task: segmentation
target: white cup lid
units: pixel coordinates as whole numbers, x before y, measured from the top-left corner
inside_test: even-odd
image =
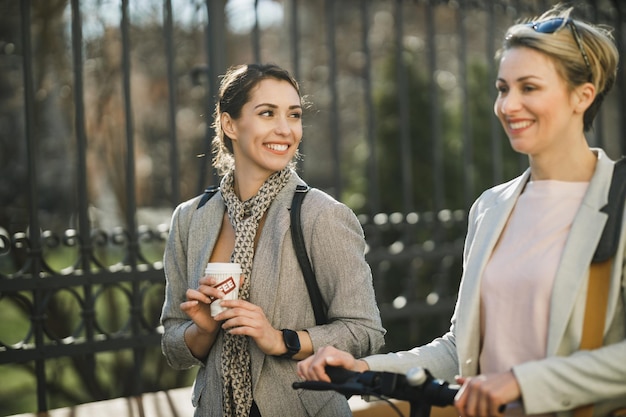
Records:
[[[241,274],[242,272],[241,265],[238,263],[226,263],[212,262],[207,264],[205,271],[205,273],[220,274],[220,273],[237,274]]]

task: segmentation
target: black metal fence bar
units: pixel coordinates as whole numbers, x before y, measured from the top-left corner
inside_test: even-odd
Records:
[[[466,20],[468,19],[465,1],[461,2],[457,11],[456,27],[457,27],[459,43],[458,48],[459,75],[460,79],[462,101],[461,99],[462,125],[461,130],[462,134],[463,152],[462,154],[463,166],[466,167],[464,178],[464,206],[469,208],[474,198],[475,187],[473,163],[474,159],[474,146],[472,134],[469,107],[468,70],[467,67],[468,60],[467,53],[467,37]]]
[[[299,17],[299,5],[298,0],[291,0],[289,4],[291,13],[290,14],[290,37],[291,60],[293,67],[293,74],[296,79],[299,80],[301,71],[300,66],[300,51],[298,39],[300,38],[298,36],[300,28],[298,17]]]
[[[25,133],[27,144],[29,183],[29,197],[30,209],[29,218],[31,227],[29,232],[30,252],[34,255],[30,260],[30,276],[34,279],[38,279],[40,269],[39,256],[42,253],[38,234],[39,230],[39,222],[37,214],[38,200],[37,180],[38,174],[38,165],[36,159],[38,144],[36,133],[31,129],[34,124],[34,93],[32,59],[32,47],[30,27],[31,17],[31,0],[26,0],[21,3],[21,14],[23,54],[24,95],[25,109]],[[37,383],[37,392],[38,410],[47,410],[45,391],[45,359],[42,355],[35,360],[35,371]],[[32,317],[35,344],[39,346],[43,345],[43,334],[41,326],[43,313],[37,310],[42,308],[42,294],[40,290],[34,290],[33,295],[35,307]]]
[[[440,210],[444,208],[445,183],[443,161],[443,139],[442,137],[440,103],[435,76],[437,69],[437,52],[432,42],[428,49],[427,60],[429,79],[429,99],[432,105],[431,107],[432,111],[431,119],[433,148],[433,169],[434,173],[433,177],[434,183],[434,206],[436,210]],[[425,6],[426,12],[424,17],[427,37],[433,40],[436,34],[433,7],[430,1]]]
[[[42,361],[57,358],[76,356],[80,356],[84,358],[91,358],[97,353],[116,351],[128,349],[143,350],[148,346],[159,345],[161,337],[159,333],[149,334],[138,335],[132,338],[125,337],[113,338],[109,338],[102,340],[61,345],[49,345],[36,349],[11,350],[4,352],[0,359],[0,364],[19,363],[25,363],[31,361]],[[47,391],[44,387],[38,398],[40,399],[40,410],[46,411],[46,397]],[[46,378],[42,378],[40,382],[45,385]],[[93,368],[84,371],[93,372]],[[141,390],[135,394],[141,394]]]
[[[223,44],[223,34],[226,29],[224,20],[224,14],[225,0],[206,0],[207,25],[206,30],[206,41],[207,67],[205,76],[207,77],[206,112],[207,117],[206,130],[206,135],[204,139],[204,147],[207,157],[201,158],[200,172],[197,189],[202,191],[206,185],[212,170],[210,166],[210,155],[211,143],[213,136],[213,130],[210,122],[212,113],[214,108],[218,90],[218,76],[224,73],[226,68],[225,47]]]
[[[136,203],[135,160],[135,146],[134,125],[131,90],[131,63],[130,56],[131,42],[130,33],[129,0],[122,0],[121,4],[122,12],[121,28],[122,44],[122,79],[124,104],[126,143],[126,201],[126,218],[128,238],[128,247],[126,264],[129,268],[131,274],[137,273],[137,268],[139,247],[137,237],[137,226],[136,219],[137,207]],[[130,328],[131,338],[140,337],[140,309],[141,303],[139,282],[133,281],[131,285]],[[134,357],[133,366],[133,371],[130,377],[133,381],[131,395],[137,395],[143,392],[142,381],[139,377],[143,363],[143,347],[134,347],[133,352]]]
[[[399,127],[400,153],[399,158],[401,167],[402,179],[403,211],[407,213],[414,210],[413,203],[413,196],[412,165],[410,160],[411,150],[411,138],[410,134],[408,109],[411,104],[408,95],[408,86],[404,56],[403,40],[404,38],[404,0],[396,0],[394,6],[394,11],[396,23],[395,28],[395,47],[397,103],[399,115]]]
[[[375,132],[377,127],[375,109],[373,101],[372,76],[372,57],[371,50],[369,46],[369,33],[368,29],[370,20],[370,13],[369,0],[360,0],[361,32],[361,43],[364,57],[363,74],[363,82],[365,106],[365,114],[366,124],[365,131],[366,139],[369,149],[368,167],[367,171],[369,188],[370,210],[370,214],[379,213],[380,203],[380,199],[378,175],[379,170],[378,165],[378,148],[376,143]]]
[[[174,62],[175,58],[174,53],[174,40],[173,17],[172,0],[164,0],[164,38],[167,70],[168,98],[168,114],[169,140],[170,158],[169,162],[171,195],[171,205],[174,207],[180,200],[179,153],[178,146],[176,116],[176,100],[177,90],[175,82],[175,77]]]
[[[76,199],[78,204],[78,231],[81,243],[80,248],[80,268],[83,272],[83,279],[82,286],[84,297],[84,306],[81,313],[84,326],[84,336],[87,344],[93,344],[97,332],[94,324],[96,317],[94,303],[93,287],[90,281],[92,248],[90,235],[91,231],[88,212],[89,201],[86,197],[88,193],[87,180],[87,140],[85,124],[83,63],[84,59],[82,51],[83,45],[82,18],[79,0],[72,0],[71,5],[72,50],[74,78],[75,137],[76,141],[77,193]],[[91,379],[95,379],[95,370],[96,366],[95,351],[86,349],[82,352],[85,363],[85,372],[89,374]],[[38,393],[41,402],[46,401],[46,392]],[[53,355],[52,351],[43,351],[46,358]],[[55,347],[61,352],[66,351],[60,347]],[[79,348],[85,348],[85,345],[78,345]],[[49,348],[44,344],[43,349]]]
[[[326,42],[328,53],[329,85],[330,95],[329,114],[329,135],[333,139],[331,143],[332,149],[334,187],[333,191],[335,195],[341,195],[344,184],[340,161],[341,159],[341,139],[338,100],[339,102],[338,79],[337,50],[336,45],[337,39],[335,25],[331,24],[326,26]],[[336,22],[336,2],[332,0],[325,0],[325,13],[326,21],[331,22]]]
[[[78,274],[66,275],[44,276],[44,273],[40,273],[41,277],[38,279],[33,279],[29,276],[21,276],[17,278],[3,280],[1,288],[3,292],[12,293],[22,291],[32,292],[39,290],[50,292],[55,292],[61,289],[71,287],[79,287],[84,285],[99,286],[109,286],[113,284],[124,283],[128,283],[131,285],[138,282],[163,283],[163,274],[162,270],[156,269],[150,269],[131,273],[127,271],[116,271],[104,270],[92,271],[89,275],[84,275],[82,270]]]
[[[485,49],[487,57],[493,57],[495,53],[494,39],[496,39],[495,26],[496,19],[493,2],[487,2],[487,23],[486,28],[487,32]],[[490,121],[491,155],[502,155],[502,130],[498,120],[494,116]],[[494,185],[503,181],[503,166],[501,158],[493,158],[492,167],[492,176]],[[489,79],[496,79],[496,68],[493,60],[488,60],[488,69]]]

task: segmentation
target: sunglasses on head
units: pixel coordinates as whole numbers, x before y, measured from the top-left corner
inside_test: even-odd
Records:
[[[555,32],[564,26],[568,25],[570,29],[579,49],[589,72],[589,78],[591,78],[592,71],[589,59],[584,49],[582,39],[573,20],[560,17],[540,22],[531,22],[525,25],[539,33],[550,34]]]

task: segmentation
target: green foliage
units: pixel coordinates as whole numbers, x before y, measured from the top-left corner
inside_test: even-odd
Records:
[[[462,215],[483,190],[518,175],[520,171],[520,157],[512,151],[493,112],[495,93],[493,75],[484,61],[473,61],[467,67],[467,84],[443,71],[433,75],[436,87],[432,90],[428,67],[420,54],[405,51],[402,56],[407,85],[401,86],[388,81],[377,85],[375,92],[377,161],[379,168],[380,211],[384,213],[405,212],[404,184],[411,184],[409,206],[418,213],[419,218],[414,225],[409,222],[365,228],[372,251],[369,260],[374,272],[377,301],[386,313],[383,324],[387,329],[386,350],[405,349],[428,342],[447,330],[461,274],[461,250],[467,224]],[[400,94],[406,94],[408,99],[409,157],[405,159],[410,177],[404,178],[402,161],[406,151],[401,145]],[[396,80],[398,71],[396,57],[390,52],[381,71],[383,80]],[[396,313],[396,300],[406,300],[406,308],[412,311],[411,315]],[[436,178],[437,172],[435,156],[441,154],[440,178]],[[437,207],[433,197],[440,191],[443,207]],[[444,207],[450,218],[445,222],[445,213],[436,211]],[[438,95],[435,104],[432,99],[432,93]]]
[[[520,159],[511,149],[493,113],[495,90],[486,63],[474,60],[468,67],[467,98],[461,95],[462,88],[458,84],[444,88],[437,85],[438,107],[438,118],[436,118],[430,91],[430,79],[423,58],[417,54],[405,51],[403,55],[407,87],[387,82],[376,86],[375,101],[377,126],[376,137],[378,154],[381,212],[403,211],[403,182],[412,183],[412,207],[419,212],[435,210],[436,167],[435,163],[436,145],[441,148],[442,159],[443,207],[452,208],[467,208],[465,199],[468,195],[472,202],[483,190],[519,174]],[[400,94],[407,94],[410,146],[409,168],[410,178],[403,178],[402,158],[405,151],[401,146]],[[396,79],[398,70],[394,56],[390,54],[382,69],[382,78],[386,80]],[[434,135],[434,123],[438,123],[442,144],[437,144]],[[497,158],[498,151],[502,154],[502,159]],[[466,110],[461,106],[467,101]],[[497,165],[502,161],[502,169]]]
[[[432,204],[432,160],[433,144],[431,140],[432,132],[430,120],[431,109],[428,93],[428,79],[423,66],[413,63],[417,58],[405,52],[406,90],[409,98],[408,115],[410,122],[410,154],[412,182],[416,185],[413,189],[414,196],[413,207],[427,208]],[[377,127],[376,136],[378,152],[381,212],[397,211],[402,209],[402,186],[403,182],[401,161],[403,152],[400,135],[400,116],[398,95],[404,93],[399,91],[400,86],[389,81],[377,86],[375,93],[375,100]],[[397,69],[395,60],[391,54],[381,71],[383,80],[392,80],[396,78]]]

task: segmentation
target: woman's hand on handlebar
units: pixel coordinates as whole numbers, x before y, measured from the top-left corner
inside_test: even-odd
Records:
[[[508,371],[502,373],[482,375],[467,378],[457,377],[456,382],[462,386],[456,397],[455,405],[461,417],[478,416],[502,416],[506,408],[506,404],[520,399],[521,395],[521,391],[518,383],[512,371]]]
[[[338,349],[332,346],[326,346],[321,348],[313,355],[299,362],[297,366],[298,374],[302,379],[315,381],[332,382],[325,370],[326,366],[340,367],[355,372],[364,372],[370,369],[365,361],[356,359],[349,353]]]

